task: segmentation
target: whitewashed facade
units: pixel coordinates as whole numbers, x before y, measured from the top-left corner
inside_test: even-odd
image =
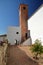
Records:
[[[40,39],[42,42],[42,46],[43,44],[43,4],[40,9],[28,20],[28,29],[32,30],[31,31],[30,34],[31,32],[32,42],[33,44],[36,39]]]
[[[12,27],[8,27],[7,37],[10,44],[11,42],[11,45],[15,45],[16,41],[17,43],[17,44],[21,42],[21,32],[20,27],[16,27],[10,26]]]

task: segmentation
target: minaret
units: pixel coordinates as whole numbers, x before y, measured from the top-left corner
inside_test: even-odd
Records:
[[[23,41],[27,39],[28,26],[28,21],[27,23],[28,17],[28,5],[24,4],[21,4],[19,8],[19,18],[21,30],[21,40]]]

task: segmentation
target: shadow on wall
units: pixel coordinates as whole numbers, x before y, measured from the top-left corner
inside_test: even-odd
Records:
[[[25,52],[25,51],[22,50],[18,47],[20,46],[10,46],[8,50],[9,52],[8,65],[38,65],[38,63],[34,61],[28,56],[27,55]]]

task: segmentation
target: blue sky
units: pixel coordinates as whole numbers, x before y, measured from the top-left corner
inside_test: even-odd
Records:
[[[4,34],[7,33],[7,27],[10,26],[18,26],[19,24],[19,9],[18,9],[20,4],[27,4],[28,6],[28,15],[29,17],[32,16],[32,15],[42,3],[42,0],[0,0],[0,34]]]

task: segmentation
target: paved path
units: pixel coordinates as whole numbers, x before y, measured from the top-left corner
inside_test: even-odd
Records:
[[[24,46],[10,46],[8,51],[9,51],[8,64],[6,65],[38,65],[38,63],[33,61],[28,55],[28,53],[26,55],[26,51],[27,53],[28,51],[26,47]],[[29,53],[29,55],[30,55],[30,54]]]

